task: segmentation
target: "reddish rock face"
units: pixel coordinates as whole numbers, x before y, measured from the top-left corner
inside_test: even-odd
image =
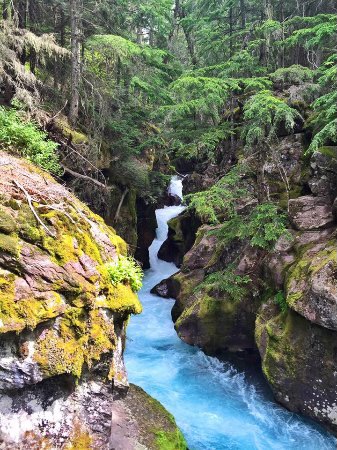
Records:
[[[328,198],[322,197],[303,196],[296,199],[291,199],[289,202],[289,215],[291,222],[295,229],[304,231],[309,230],[315,230],[328,228],[332,226],[335,220],[332,213],[332,207],[331,202]]]
[[[0,398],[0,437],[9,445],[2,448],[44,448],[50,438],[50,448],[60,448],[72,439],[96,440],[99,449],[101,442],[109,442],[109,427],[98,413],[112,415],[107,403],[100,408],[93,398],[95,414],[90,414],[89,397],[94,395],[90,386],[105,392],[108,398],[112,398],[112,384],[115,392],[126,390],[128,385],[123,358],[123,345],[126,321],[131,313],[140,313],[141,307],[136,295],[127,284],[112,285],[106,265],[116,262],[120,254],[126,253],[126,243],[95,214],[50,176],[21,159],[0,152]],[[97,376],[99,387],[81,381],[89,378],[93,381]],[[76,379],[82,387],[73,387]],[[13,430],[14,421],[19,425]]]

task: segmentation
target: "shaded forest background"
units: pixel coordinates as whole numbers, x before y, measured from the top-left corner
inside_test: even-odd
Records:
[[[256,193],[259,204],[273,201],[268,184],[264,178],[264,166],[271,157],[278,167],[289,197],[290,187],[282,168],[282,159],[275,149],[279,136],[298,130],[305,132],[307,154],[322,146],[337,143],[336,102],[336,6],[334,1],[290,0],[174,0],[103,0],[99,1],[83,0],[3,0],[1,4],[0,53],[1,106],[0,115],[0,146],[19,151],[69,184],[78,194],[111,223],[118,226],[124,205],[139,202],[144,206],[156,203],[168,181],[168,175],[177,172],[205,171],[214,166],[213,186],[237,163],[244,161],[245,171],[251,171],[257,182]],[[199,216],[207,222],[217,222],[231,202],[243,193],[232,188],[225,206],[222,201],[228,193],[223,186],[229,184],[227,179],[205,195],[195,196],[191,201]],[[239,177],[230,175],[230,186],[239,186]],[[135,215],[134,207],[129,207],[125,214]],[[127,236],[129,243],[135,243],[135,237]]]

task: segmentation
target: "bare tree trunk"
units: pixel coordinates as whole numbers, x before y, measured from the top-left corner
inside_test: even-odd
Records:
[[[184,23],[182,25],[182,29],[184,33],[187,45],[188,51],[190,55],[191,61],[193,66],[197,66],[197,59],[195,53],[194,43],[193,38],[190,32]],[[186,13],[184,9],[184,7],[180,2],[180,0],[176,0],[175,2],[174,15],[175,18],[183,19],[186,17]]]
[[[83,4],[82,0],[70,0],[71,14],[71,88],[71,92],[69,116],[69,120],[72,125],[75,126],[78,120],[79,106],[79,88],[81,76],[81,50],[82,28],[82,14]]]

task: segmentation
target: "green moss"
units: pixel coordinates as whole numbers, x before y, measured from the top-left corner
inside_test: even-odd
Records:
[[[306,331],[304,330],[309,324],[305,319],[288,309],[287,311],[275,314],[266,321],[260,318],[261,316],[257,318],[255,335],[258,346],[261,347],[263,338],[265,335],[265,352],[262,359],[262,365],[263,371],[267,379],[273,386],[277,386],[280,377],[284,378],[295,379],[302,369],[300,360],[302,356],[300,353],[303,346],[302,340],[305,339]]]
[[[51,329],[41,335],[36,343],[34,355],[34,360],[38,363],[41,370],[45,376],[50,377],[66,373],[71,374],[79,378],[82,372],[82,368],[85,360],[82,345],[85,343],[77,339],[72,328],[65,323],[61,323],[59,331]]]
[[[140,433],[140,443],[152,450],[187,450],[187,444],[172,415],[156,400],[145,393],[142,389],[135,385],[131,385],[128,395],[125,400],[131,412],[137,419],[137,423]]]
[[[182,217],[178,216],[174,218],[173,218],[168,221],[168,225],[170,229],[174,231],[174,234],[172,235],[172,239],[177,242],[182,242],[184,241],[184,237],[183,232],[181,226],[181,218]]]
[[[337,147],[329,146],[323,146],[325,147],[321,147],[315,152],[319,153],[318,152],[322,154],[331,158],[333,158],[337,159]]]
[[[16,223],[14,219],[10,213],[4,208],[0,206],[0,231],[1,233],[10,234],[15,232],[17,228]]]
[[[4,333],[10,331],[20,332],[27,327],[34,329],[39,323],[56,317],[64,311],[64,303],[60,295],[56,293],[51,293],[51,297],[47,299],[27,298],[19,300],[15,300],[15,284],[16,276],[10,272],[0,269],[0,319],[1,321],[0,332]]]
[[[16,219],[18,224],[19,232],[20,237],[25,240],[29,242],[34,243],[41,242],[41,232],[38,226],[37,221],[28,205],[26,204],[22,204],[19,209]]]
[[[84,144],[88,144],[89,140],[87,136],[83,133],[77,130],[72,129],[66,119],[67,118],[62,118],[57,120],[56,124],[57,126],[60,130],[66,137],[70,137],[73,144],[77,144],[79,145]]]
[[[19,240],[17,235],[13,234],[14,235],[9,235],[1,233],[0,234],[0,251],[7,253],[15,257],[16,259],[19,255],[20,251],[20,245]]]
[[[140,314],[142,310],[142,307],[137,295],[133,292],[130,286],[119,283],[114,287],[111,283],[108,274],[101,277],[106,280],[105,282],[101,280],[104,295],[97,298],[95,303],[96,307],[100,307],[107,308],[115,312],[131,314]],[[102,271],[103,275],[106,269],[103,266]]]
[[[336,242],[334,241],[327,244],[326,248],[318,252],[313,255],[311,250],[314,244],[311,244],[301,249],[298,260],[292,265],[288,272],[286,281],[287,301],[288,305],[291,306],[300,299],[302,298],[305,293],[305,288],[308,287],[311,278],[324,267],[330,264],[337,269],[337,257]]]
[[[157,450],[173,450],[186,449],[187,445],[184,437],[178,428],[175,432],[155,431],[157,437],[155,443]]]
[[[81,376],[83,365],[85,362],[90,369],[94,362],[100,360],[103,354],[111,352],[115,344],[115,335],[113,321],[104,317],[103,311],[96,309],[87,312],[82,308],[73,307],[67,309],[61,320],[59,321],[57,329],[49,330],[41,334],[37,342],[34,357],[35,361],[39,364],[41,371],[47,376],[53,376],[64,373],[70,373],[77,377]]]

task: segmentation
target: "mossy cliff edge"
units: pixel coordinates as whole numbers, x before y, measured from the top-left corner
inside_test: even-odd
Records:
[[[128,383],[123,358],[126,325],[130,315],[141,313],[141,303],[127,282],[112,284],[107,267],[127,252],[126,243],[99,217],[50,176],[24,160],[0,152],[0,390],[0,440],[5,448],[108,448],[111,431],[111,413],[113,396],[127,391]]]

